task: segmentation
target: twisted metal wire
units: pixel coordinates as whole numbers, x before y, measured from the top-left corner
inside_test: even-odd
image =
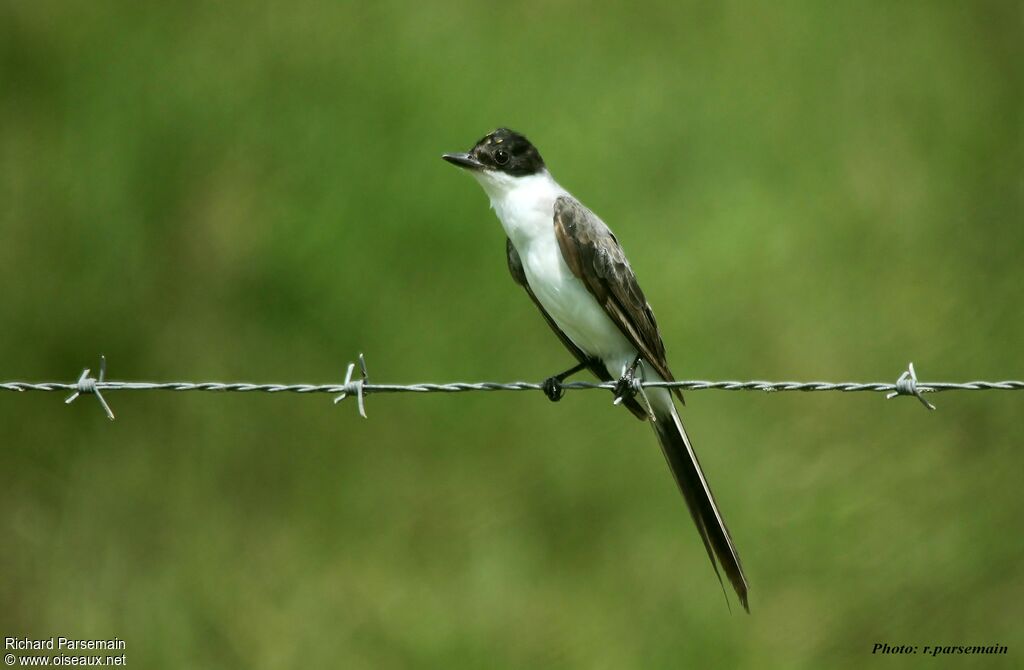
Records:
[[[351,395],[356,395],[360,414],[366,417],[364,397],[371,394],[386,393],[447,393],[545,390],[545,384],[530,382],[471,382],[392,384],[374,384],[368,382],[365,359],[359,355],[360,378],[352,379],[356,364],[349,363],[343,384],[287,384],[207,381],[203,382],[178,381],[162,382],[105,380],[106,362],[102,356],[99,379],[91,377],[89,369],[85,369],[76,382],[0,382],[0,391],[72,391],[66,402],[70,403],[82,394],[94,394],[112,421],[115,416],[101,393],[107,391],[168,391],[296,393],[302,394],[319,393],[334,394],[336,403]],[[930,409],[936,408],[923,398],[923,394],[953,391],[1024,390],[1024,381],[918,382],[912,362],[895,383],[880,382],[772,381],[757,380],[743,381],[718,381],[690,380],[669,382],[634,380],[631,387],[633,393],[645,388],[677,388],[687,390],[759,391],[768,392],[863,392],[886,393],[888,399],[900,396],[913,396]],[[563,390],[620,389],[618,382],[565,382],[558,385]]]
[[[835,391],[842,392],[897,392],[897,384],[884,382],[764,381],[719,381],[684,380],[672,382],[640,382],[644,388],[678,388],[684,390],[708,390],[786,392],[790,391],[811,392]],[[176,391],[298,393],[317,393],[337,394],[352,390],[344,384],[281,384],[273,383],[168,381],[162,382],[96,381],[93,386],[100,391],[148,391],[153,390]],[[453,393],[483,391],[533,391],[544,390],[543,383],[518,382],[472,382],[385,384],[366,383],[362,385],[364,395],[383,393]],[[937,382],[919,382],[918,390],[925,393],[952,391],[1024,390],[1024,381],[1009,380],[1003,381]],[[71,391],[88,394],[95,391],[80,389],[77,382],[31,382],[11,381],[0,383],[0,390],[20,392],[27,391]],[[616,389],[616,382],[566,382],[561,385],[565,390]]]

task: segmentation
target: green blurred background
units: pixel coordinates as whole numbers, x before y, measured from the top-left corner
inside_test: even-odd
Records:
[[[474,181],[438,159],[503,124],[536,141],[556,177],[614,227],[659,318],[679,378],[894,380],[912,359],[924,380],[1024,378],[1022,11],[1019,2],[793,2],[655,3],[614,8],[586,3],[3,2],[0,13],[0,379],[71,380],[106,353],[111,379],[336,382],[361,351],[376,382],[543,379],[570,360],[505,270],[503,232]],[[873,644],[1008,644],[1009,656],[955,660],[994,666],[1021,663],[1024,588],[1022,396],[998,392],[934,396],[939,412],[877,395],[690,392],[684,415],[748,572],[752,615],[729,609],[651,433],[599,393],[573,393],[556,406],[537,393],[370,397],[368,421],[326,396],[109,393],[118,421],[109,423],[92,397],[65,408],[57,394],[0,394],[0,635],[122,637],[134,668],[664,667],[849,668],[882,662],[942,667],[948,660],[872,657]]]

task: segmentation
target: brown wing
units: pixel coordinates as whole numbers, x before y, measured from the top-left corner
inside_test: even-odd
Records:
[[[589,357],[572,342],[553,320],[536,297],[529,285],[525,275],[519,255],[511,241],[506,239],[506,253],[509,270],[515,282],[524,288],[530,298],[536,306],[553,332],[558,336],[560,340],[579,362],[585,365],[600,381],[612,381],[612,377],[605,366],[600,360]],[[646,411],[635,398],[627,398],[624,405],[640,419],[647,419]]]
[[[624,335],[638,350],[643,358],[667,381],[675,381],[667,363],[664,345],[653,313],[615,236],[599,218],[575,199],[562,195],[555,201],[553,222],[557,240],[565,262],[571,270],[585,285]],[[682,393],[676,388],[676,395],[682,400]]]

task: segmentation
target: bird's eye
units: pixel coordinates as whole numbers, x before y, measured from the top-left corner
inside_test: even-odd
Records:
[[[500,149],[494,152],[494,158],[495,162],[499,165],[503,165],[507,164],[509,160],[509,156],[507,152]]]

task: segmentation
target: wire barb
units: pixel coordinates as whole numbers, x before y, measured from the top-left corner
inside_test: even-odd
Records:
[[[74,392],[65,400],[65,404],[70,404],[74,401],[82,394],[94,394],[105,411],[108,418],[113,421],[115,416],[96,384],[105,382],[106,368],[106,361],[105,356],[101,355],[100,360],[100,371],[98,379],[92,377],[89,368],[84,369],[76,383]]]
[[[334,404],[338,404],[350,394],[354,393],[357,398],[358,411],[363,418],[368,418],[365,411],[364,394],[364,387],[368,380],[368,374],[364,356],[361,352],[358,357],[361,374],[361,378],[353,381],[352,377],[355,367],[355,363],[349,363],[346,372],[344,383],[344,391],[334,399]]]
[[[934,389],[926,386],[918,386],[918,381],[913,363],[910,362],[907,370],[902,373],[895,385],[895,390],[886,396],[887,399],[891,399],[901,395],[916,397],[924,406],[930,410],[936,410],[936,407],[924,398],[922,393],[927,393],[934,392]]]

